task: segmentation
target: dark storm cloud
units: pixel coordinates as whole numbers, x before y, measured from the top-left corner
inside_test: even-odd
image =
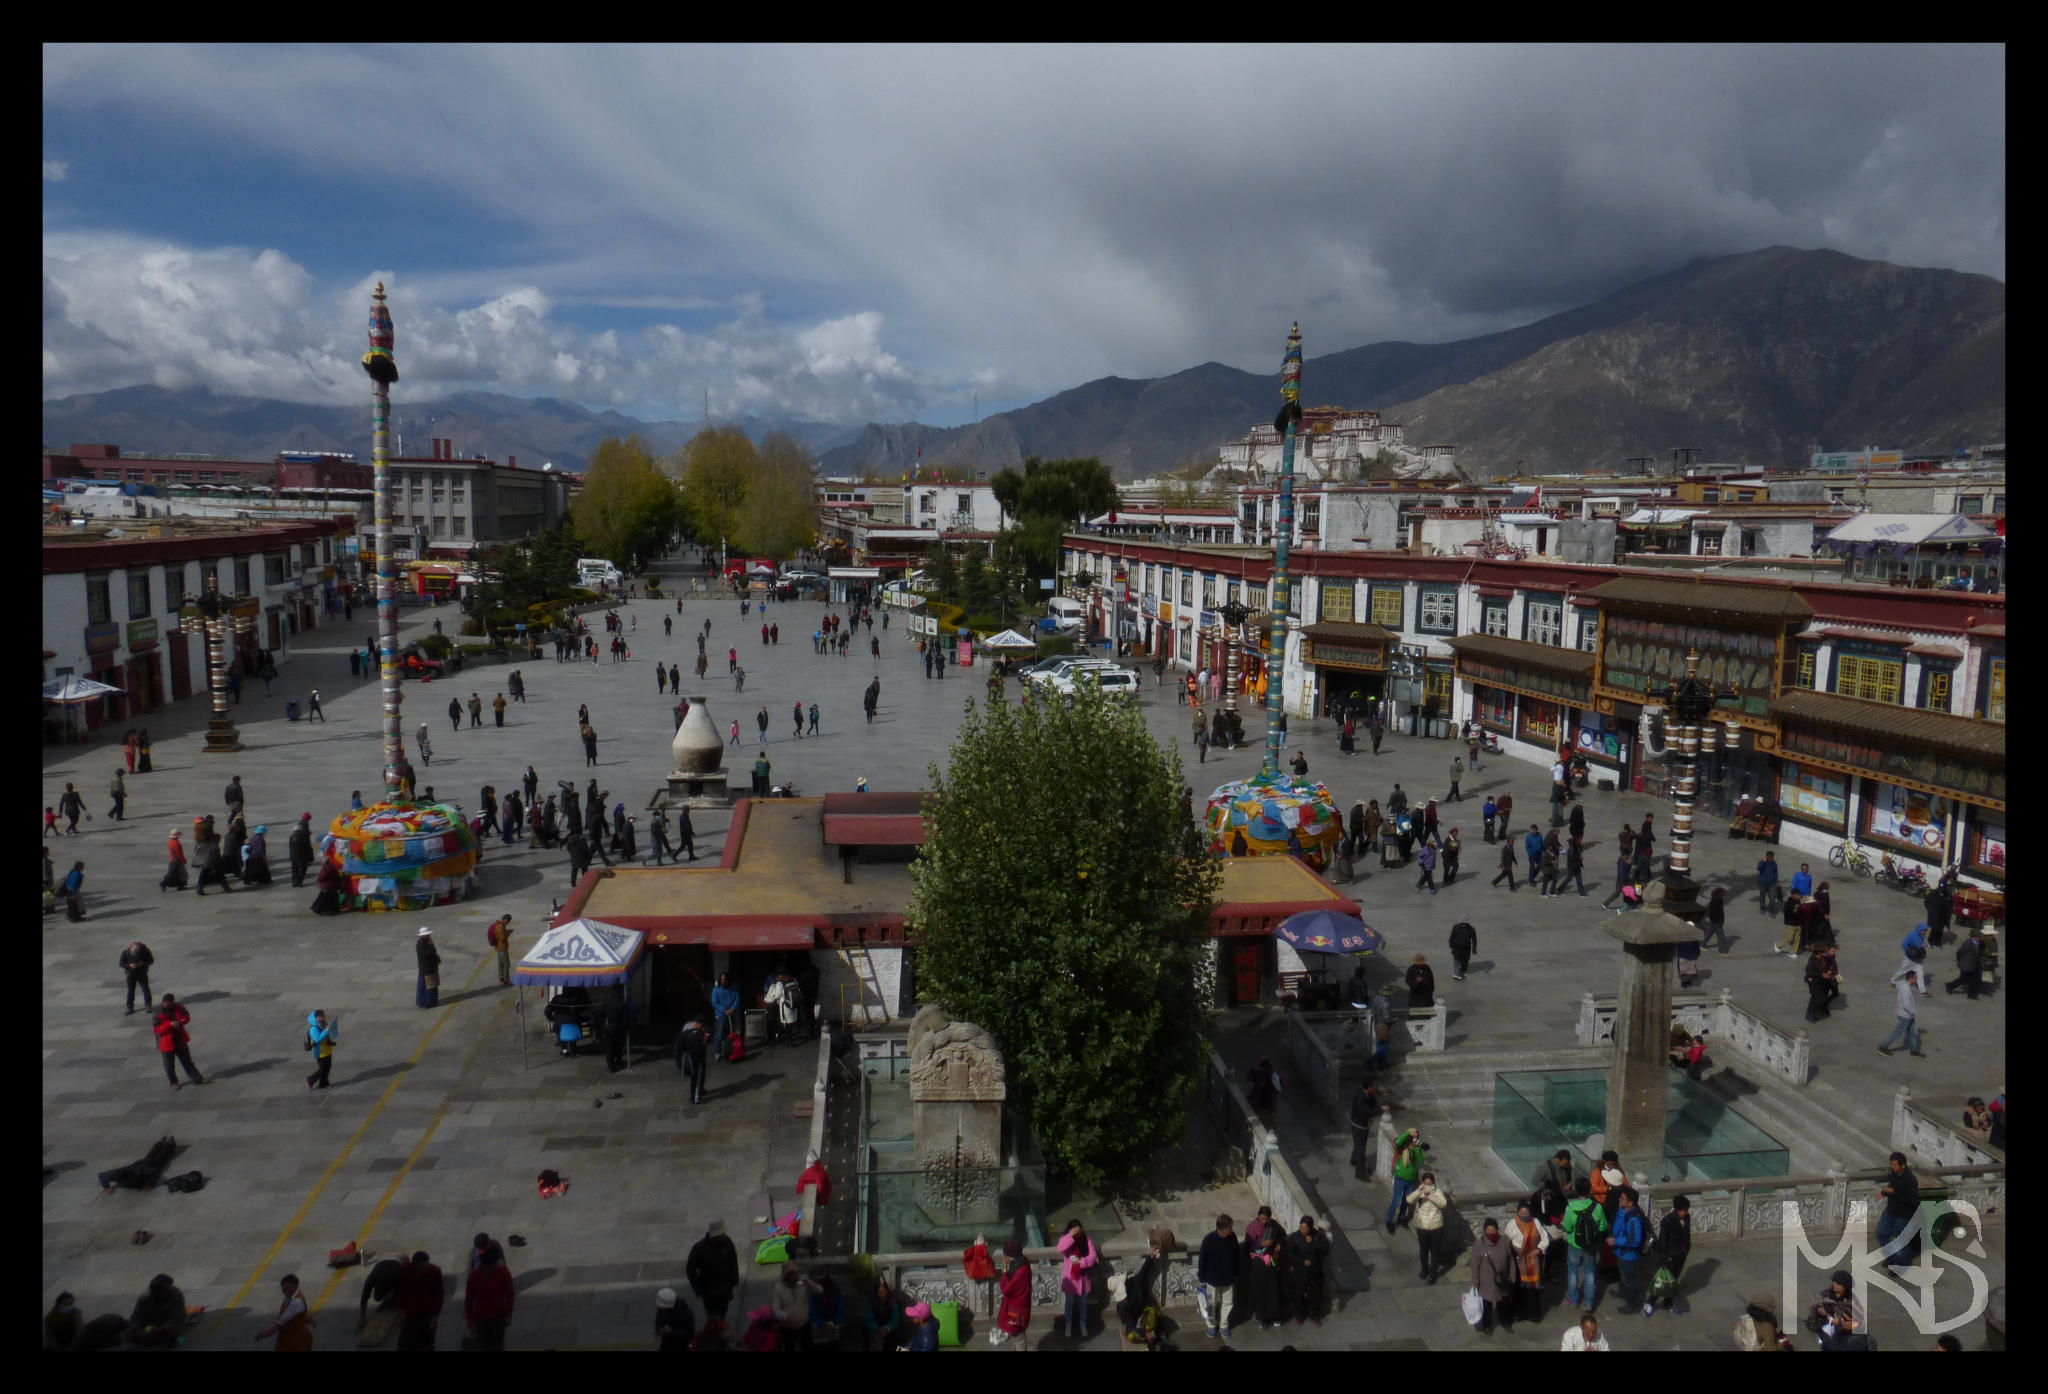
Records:
[[[1286,47],[1244,49],[635,49],[325,50],[277,55],[291,82],[243,50],[45,50],[45,106],[61,112],[91,101],[338,172],[377,172],[530,229],[517,273],[448,266],[413,268],[413,285],[454,315],[488,301],[537,305],[539,319],[471,315],[476,334],[550,332],[574,362],[480,343],[459,360],[510,365],[538,384],[595,371],[626,399],[694,401],[703,375],[749,361],[749,350],[701,345],[681,330],[586,341],[544,322],[548,305],[761,304],[783,366],[752,380],[750,401],[794,394],[837,419],[916,409],[980,386],[986,397],[1043,393],[1105,373],[1152,375],[1212,358],[1271,369],[1289,318],[1301,317],[1312,354],[1385,338],[1444,339],[1506,327],[1704,256],[1784,243],[2004,276],[2004,50],[1997,48]],[[95,303],[74,276],[64,287],[72,306]]]

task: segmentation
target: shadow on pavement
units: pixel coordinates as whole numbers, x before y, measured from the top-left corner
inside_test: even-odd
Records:
[[[215,1071],[207,1077],[216,1082],[241,1076],[262,1072],[284,1062],[285,1057],[270,1057],[243,1063]]]

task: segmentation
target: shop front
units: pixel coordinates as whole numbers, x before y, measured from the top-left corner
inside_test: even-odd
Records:
[[[2004,726],[1997,723],[1802,690],[1787,693],[1771,704],[1783,727],[1776,797],[1785,814],[1788,843],[1822,853],[1848,835],[1904,862],[1925,866],[1931,876],[1952,865],[1971,878],[1999,886],[2004,882],[2006,789]]]
[[[1580,603],[1600,610],[1597,663],[1592,675],[1592,702],[1582,733],[1599,717],[1597,749],[1584,737],[1574,743],[1592,765],[1610,745],[1621,758],[1612,761],[1623,786],[1667,798],[1670,752],[1654,748],[1662,729],[1645,731],[1644,708],[1662,706],[1695,652],[1699,657],[1698,675],[1716,690],[1716,751],[1705,760],[1700,802],[1707,811],[1725,815],[1743,795],[1767,797],[1779,783],[1778,725],[1769,712],[1785,671],[1791,635],[1812,620],[1812,609],[1796,594],[1780,588],[1687,579],[1624,576],[1582,593]]]
[[[1583,714],[1592,706],[1593,653],[1495,636],[1465,635],[1447,641],[1456,654],[1456,678],[1470,699],[1454,708],[1504,740],[1503,749],[1540,763],[1550,763],[1560,750],[1580,748],[1577,736]],[[1606,761],[1617,765],[1626,761],[1627,748],[1618,741],[1616,753]],[[1605,738],[1598,741],[1604,756]]]
[[[1399,642],[1397,636],[1379,625],[1324,620],[1302,627],[1303,661],[1316,678],[1312,709],[1335,715],[1339,711],[1356,714],[1373,709],[1387,696],[1387,684],[1392,671],[1392,655]]]

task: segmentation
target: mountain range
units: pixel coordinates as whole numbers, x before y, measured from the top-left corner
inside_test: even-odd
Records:
[[[43,402],[43,442],[58,451],[75,442],[113,442],[126,454],[177,453],[213,454],[240,459],[269,459],[281,450],[339,450],[366,461],[372,456],[367,406],[332,406],[212,393],[204,387],[177,390],[143,385]],[[431,456],[433,438],[451,439],[456,454],[521,459],[528,468],[550,463],[563,470],[581,470],[604,438],[638,434],[651,453],[663,457],[678,450],[701,429],[701,421],[645,421],[613,411],[596,412],[564,400],[472,392],[416,404],[393,403],[392,453]],[[757,441],[773,429],[786,430],[813,451],[841,442],[854,434],[846,428],[793,419],[768,420],[751,416],[735,423]]]
[[[1453,444],[1461,467],[1474,477],[1621,467],[1630,455],[1663,458],[1675,447],[1698,447],[1708,461],[1783,466],[1802,464],[1814,445],[1851,448],[1874,444],[1927,453],[2005,440],[2005,286],[1991,277],[1862,260],[1832,251],[1775,247],[1696,262],[1573,309],[1504,332],[1442,344],[1383,342],[1305,359],[1302,402],[1373,410],[1404,426],[1407,445]],[[1103,378],[970,426],[871,425],[854,441],[823,452],[828,473],[869,467],[887,476],[909,468],[919,446],[928,465],[968,461],[993,469],[1029,456],[1099,455],[1122,475],[1145,474],[1203,458],[1278,410],[1278,346],[1273,373],[1260,376],[1213,362],[1149,381]]]
[[[1441,344],[1379,342],[1306,359],[1303,404],[1373,409],[1404,426],[1408,445],[1454,444],[1460,467],[1475,477],[1617,468],[1630,456],[1664,458],[1674,447],[1696,447],[1709,462],[1797,466],[1814,445],[1849,449],[1869,444],[1937,454],[2005,439],[2005,285],[1992,277],[1862,260],[1832,251],[1777,247],[1694,262],[1593,302],[1504,332]],[[1028,457],[1098,456],[1125,477],[1214,458],[1217,447],[1272,416],[1278,405],[1278,341],[1273,372],[1261,375],[1210,362],[1156,379],[1102,378],[964,427],[871,423],[859,431],[815,422],[745,420],[750,436],[784,428],[818,453],[825,472],[901,474],[921,455],[925,464],[971,463],[992,471]],[[44,441],[113,441],[130,453],[193,451],[263,459],[281,449],[344,449],[368,459],[367,411],[141,386],[44,402]],[[699,429],[697,421],[645,421],[560,401],[471,393],[395,409],[392,426],[418,455],[430,436],[454,439],[456,451],[578,469],[605,436],[637,433],[657,455],[674,451]]]

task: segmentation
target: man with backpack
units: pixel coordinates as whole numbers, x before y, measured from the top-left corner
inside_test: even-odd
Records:
[[[505,913],[487,927],[487,944],[495,951],[499,985],[511,985],[511,967],[509,950],[511,913]]]
[[[1593,1198],[1591,1185],[1588,1179],[1581,1177],[1574,1181],[1572,1198],[1567,1203],[1562,1223],[1567,1243],[1567,1307],[1591,1309],[1594,1304],[1596,1283],[1596,1266],[1601,1242],[1608,1229],[1605,1212]]]

